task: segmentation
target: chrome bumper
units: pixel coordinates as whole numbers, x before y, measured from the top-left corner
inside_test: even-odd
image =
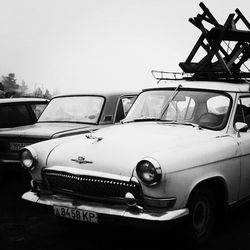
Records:
[[[189,214],[189,210],[187,208],[169,211],[156,210],[156,212],[146,211],[141,208],[136,209],[132,209],[125,205],[111,205],[105,204],[105,206],[102,204],[94,202],[89,202],[77,201],[61,196],[54,195],[39,197],[35,192],[30,191],[23,194],[22,198],[29,201],[45,205],[52,206],[63,206],[82,210],[86,210],[98,213],[99,215],[103,215],[111,217],[122,217],[128,219],[137,219],[143,221],[149,221],[166,222],[181,218]]]
[[[20,160],[16,160],[12,159],[8,160],[4,159],[0,159],[0,163],[9,164],[13,163],[14,164],[19,163],[17,164],[21,164]]]

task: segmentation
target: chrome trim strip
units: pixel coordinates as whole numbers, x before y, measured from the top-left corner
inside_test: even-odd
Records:
[[[10,160],[0,159],[0,162],[3,163],[21,163],[20,160]]]
[[[176,197],[162,198],[154,198],[146,196],[144,196],[143,198],[144,200],[153,201],[151,202],[156,201],[176,201],[177,198]]]
[[[57,196],[55,195],[39,197],[36,193],[30,191],[23,194],[22,197],[25,201],[26,200],[33,202],[50,206],[54,206],[54,205],[91,211],[95,212],[101,215],[111,216],[117,216],[124,217],[130,219],[135,219],[147,221],[152,221],[165,222],[180,218],[185,216],[189,214],[189,210],[187,208],[169,211],[145,211],[142,209],[135,209],[131,210],[125,205],[107,205],[109,204],[104,205],[100,203],[95,202],[91,202],[75,201],[62,196]]]
[[[64,166],[54,166],[50,167],[44,168],[44,171],[50,170],[63,172],[66,173],[77,175],[86,175],[94,177],[98,177],[110,179],[125,181],[130,182],[130,177],[118,175],[105,173],[103,172],[94,171],[70,167],[65,168]]]
[[[160,198],[154,198],[146,196],[144,196],[143,199],[143,204],[146,206],[158,208],[162,208],[169,209],[169,208],[174,206],[175,203],[177,198],[176,197]]]

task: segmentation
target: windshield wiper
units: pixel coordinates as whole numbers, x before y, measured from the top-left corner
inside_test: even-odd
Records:
[[[183,125],[190,126],[200,129],[203,127],[198,124],[190,122],[186,122],[174,121],[166,121],[166,123],[170,124],[174,124]]]
[[[121,123],[125,123],[136,122],[153,121],[166,121],[157,117],[139,117],[141,118],[137,118],[129,120],[122,120]]]
[[[173,124],[182,125],[191,126],[195,128],[202,129],[203,127],[198,124],[190,122],[183,122],[172,120],[167,120],[156,117],[139,117],[141,118],[137,118],[129,120],[122,120],[121,123],[125,123],[138,122],[151,121],[155,121],[159,122],[158,121],[168,124]]]
[[[165,112],[168,108],[170,104],[178,93],[180,88],[182,88],[182,86],[180,83],[173,92],[172,94],[163,108],[161,113],[160,118],[162,118]]]

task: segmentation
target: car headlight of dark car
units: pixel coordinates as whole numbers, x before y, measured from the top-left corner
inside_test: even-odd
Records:
[[[146,158],[148,159],[144,159],[139,162],[136,167],[136,171],[137,175],[142,182],[147,185],[152,186],[157,184],[161,180],[162,172],[160,165],[155,159],[151,158]]]
[[[23,167],[28,170],[31,171],[34,169],[34,164],[37,159],[37,157],[35,153],[28,149],[23,149],[22,151],[21,149],[20,156],[20,160]]]

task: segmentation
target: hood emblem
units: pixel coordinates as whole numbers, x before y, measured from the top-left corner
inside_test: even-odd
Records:
[[[94,162],[85,160],[85,157],[80,156],[79,155],[77,159],[71,159],[71,160],[80,164],[91,164]]]

